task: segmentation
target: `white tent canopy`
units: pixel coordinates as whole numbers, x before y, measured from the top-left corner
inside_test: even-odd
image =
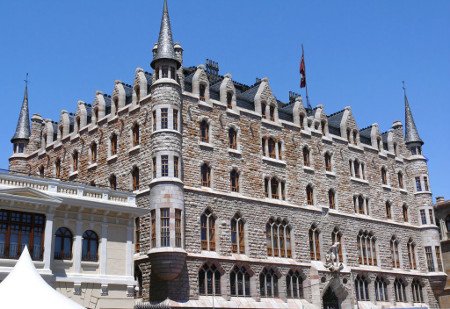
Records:
[[[46,282],[39,274],[34,265],[27,248],[25,247],[18,261],[13,269],[10,273],[0,284],[0,297],[2,309],[24,308],[43,309],[85,309],[81,305],[59,293],[49,285]]]

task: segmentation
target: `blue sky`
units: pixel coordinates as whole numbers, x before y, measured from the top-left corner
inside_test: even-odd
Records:
[[[449,132],[450,100],[448,95],[450,83],[450,1],[383,0],[377,1],[320,1],[286,0],[281,1],[205,0],[168,0],[175,40],[180,42],[185,50],[184,66],[201,65],[207,57],[219,62],[221,75],[230,72],[237,81],[251,85],[257,77],[268,77],[275,95],[285,101],[290,90],[300,92],[298,70],[301,42],[305,47],[308,84],[312,105],[323,104],[328,115],[350,104],[360,129],[377,121],[383,131],[389,129],[394,120],[404,120],[403,97],[401,81],[406,80],[409,99],[421,137],[425,141],[424,152],[429,159],[431,185],[435,196],[444,195],[450,200],[450,187],[447,178],[450,173],[449,156],[450,151]],[[132,84],[135,67],[141,67],[150,71],[151,50],[157,38],[163,0],[109,1],[31,1],[1,1],[0,6],[1,43],[0,48],[0,100],[3,112],[0,134],[0,167],[7,168],[12,148],[9,141],[14,131],[22,98],[25,74],[30,73],[30,113],[40,113],[43,117],[58,120],[61,108],[75,112],[77,99],[92,103],[96,89],[111,93],[116,78]]]

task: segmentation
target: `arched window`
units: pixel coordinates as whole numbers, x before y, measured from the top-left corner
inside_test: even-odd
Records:
[[[92,165],[94,163],[97,162],[97,145],[94,141],[92,144],[91,142],[90,150],[90,154],[91,156],[90,159]]]
[[[205,98],[206,90],[206,85],[202,83],[199,86],[199,100],[202,101],[206,101],[206,96]]]
[[[209,125],[207,121],[205,119],[201,121],[200,126],[201,142],[208,143],[209,143]]]
[[[140,184],[139,168],[136,166],[134,166],[132,170],[132,187],[133,191],[139,190]]]
[[[140,144],[140,131],[139,126],[138,124],[134,124],[134,126],[132,128],[132,146],[134,147]]]
[[[210,166],[206,163],[204,163],[201,167],[201,183],[203,187],[211,187],[211,170]]]
[[[64,227],[59,227],[55,234],[55,240],[54,259],[57,260],[68,260],[72,259],[72,248],[73,236],[70,230]]]
[[[268,141],[268,147],[269,157],[275,159],[276,157],[276,143],[274,139],[273,138],[269,138]]]
[[[405,287],[406,286],[402,279],[398,278],[397,277],[394,281],[394,286],[395,298],[396,302],[407,302]]]
[[[357,275],[355,279],[355,289],[356,299],[359,301],[368,301],[369,299],[368,287],[368,283],[367,279],[363,276],[361,275]]]
[[[338,227],[335,227],[332,233],[332,243],[333,245],[337,243],[339,243],[338,250],[338,262],[342,263],[344,262],[343,255],[343,247],[342,238],[342,234]]]
[[[110,139],[110,156],[113,156],[117,154],[117,135],[113,133]]]
[[[235,128],[231,127],[230,127],[228,132],[229,144],[229,148],[233,149],[237,149],[237,130]]]
[[[299,272],[297,271],[290,270],[287,275],[286,280],[287,298],[296,298],[300,299],[304,298],[303,293],[303,279]]]
[[[286,220],[281,221],[281,219],[275,220],[271,218],[266,225],[267,254],[269,256],[282,257],[292,258],[291,237],[291,229]]]
[[[245,223],[241,216],[237,213],[231,220],[231,233],[232,249],[232,253],[245,254],[245,234],[244,227]]]
[[[42,164],[39,168],[39,175],[40,177],[44,177],[45,175],[45,169],[43,165]]]
[[[416,246],[412,238],[411,237],[408,241],[407,245],[408,251],[408,257],[410,269],[417,269],[415,248]]]
[[[93,231],[92,230],[88,230],[83,233],[82,238],[82,261],[98,261],[98,246],[99,242],[97,234]]]
[[[332,161],[331,154],[327,152],[324,157],[325,159],[325,168],[327,172],[332,172]]]
[[[390,243],[391,256],[392,262],[392,267],[395,268],[399,268],[400,266],[399,246],[399,242],[396,236],[392,236]]]
[[[310,256],[311,260],[319,260],[319,262],[321,258],[320,251],[320,241],[319,237],[320,233],[316,225],[314,223],[309,230],[309,242]]]
[[[74,172],[78,171],[79,161],[78,151],[76,149],[73,153],[72,158],[72,171]]]
[[[400,189],[404,189],[404,183],[403,174],[402,172],[398,172],[398,185]]]
[[[61,178],[61,161],[58,157],[55,162],[55,177],[57,178]]]
[[[357,238],[357,241],[359,249],[359,264],[364,265],[376,266],[377,264],[376,241],[376,239],[372,233],[360,231]]]
[[[388,301],[387,284],[384,278],[377,276],[375,280],[375,292],[376,300],[379,301]]]
[[[385,206],[386,218],[388,219],[392,219],[392,210],[391,203],[388,201],[386,201]]]
[[[330,209],[335,209],[336,207],[336,202],[335,191],[332,189],[331,188],[328,192],[328,196],[329,206]]]
[[[312,185],[307,185],[306,189],[307,205],[314,205],[314,194]]]
[[[230,188],[232,192],[239,192],[239,172],[235,169],[233,169],[230,173]]]
[[[414,279],[412,282],[411,286],[413,298],[413,302],[416,303],[423,303],[424,301],[423,295],[422,286],[419,280],[418,279]]]
[[[115,175],[113,173],[111,176],[110,174],[109,181],[109,185],[110,189],[115,190],[117,190],[117,180]]]
[[[404,222],[408,222],[409,221],[408,210],[408,206],[405,204],[403,204],[402,209],[402,213]]]
[[[230,285],[231,295],[234,296],[250,297],[250,275],[246,268],[243,266],[235,266],[230,273]]]
[[[226,97],[227,103],[227,107],[228,109],[232,109],[232,103],[233,93],[230,91],[228,91],[227,94],[227,99]]]
[[[198,274],[199,290],[199,295],[221,295],[220,280],[221,276],[220,272],[216,266],[212,265],[204,264],[200,270]]]
[[[383,185],[387,185],[388,183],[387,176],[387,172],[385,167],[382,167],[381,170],[381,177],[382,183]]]
[[[260,293],[261,297],[273,297],[277,298],[279,294],[278,291],[278,277],[274,270],[269,268],[264,268],[259,277],[260,283]]]
[[[202,250],[211,251],[215,251],[216,249],[216,241],[215,228],[215,217],[212,212],[208,209],[202,214],[201,219],[201,248]]]
[[[304,147],[303,148],[303,154],[304,166],[305,166],[309,167],[310,165],[310,152],[308,147],[306,146]]]

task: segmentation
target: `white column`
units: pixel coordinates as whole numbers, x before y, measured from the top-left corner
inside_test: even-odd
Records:
[[[76,223],[76,228],[74,240],[73,245],[73,261],[74,269],[75,273],[81,273],[81,267],[82,245],[82,233],[83,223],[81,214],[79,214]]]
[[[127,228],[126,254],[125,263],[126,276],[133,276],[133,252],[134,254],[133,245],[133,229],[134,223],[133,225],[133,221],[132,217],[129,221]]]
[[[43,258],[44,264],[44,269],[50,269],[51,264],[52,260],[52,252],[53,252],[52,248],[53,228],[53,224],[54,214],[49,212],[46,216],[45,232],[44,245],[44,254]]]
[[[108,223],[104,222],[102,225],[101,234],[101,238],[99,248],[99,254],[100,270],[100,274],[102,275],[106,275],[107,271],[107,243]]]

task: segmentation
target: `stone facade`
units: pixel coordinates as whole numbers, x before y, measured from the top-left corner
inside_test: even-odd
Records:
[[[230,74],[218,75],[218,65],[210,61],[197,67],[182,67],[182,46],[173,43],[166,4],[159,39],[153,50],[152,74],[137,68],[133,86],[116,81],[112,97],[98,91],[92,105],[79,101],[77,112],[73,115],[63,111],[59,123],[33,115],[31,132],[25,153],[14,153],[10,160],[10,170],[56,176],[56,162],[61,162],[60,178],[110,187],[113,174],[119,188],[136,189],[138,206],[151,212],[139,219],[140,252],[134,254],[143,303],[138,305],[143,308],[169,299],[171,307],[210,307],[213,301],[220,307],[284,308],[321,307],[330,290],[341,309],[368,303],[378,307],[422,303],[437,309],[437,294],[445,274],[437,268],[430,269],[425,247],[431,246],[431,260],[438,266],[436,251],[439,246],[438,226],[429,218],[434,216],[426,160],[421,151],[422,141],[406,139],[402,123],[396,120],[387,132],[381,133],[377,124],[360,130],[349,106],[329,116],[321,105],[313,109],[304,108],[301,97],[294,97],[287,104],[277,100],[271,90],[269,80],[264,78],[249,86],[234,82]],[[279,219],[289,225],[291,257],[268,257],[266,226],[270,218]],[[210,295],[199,288],[199,271],[205,263],[216,267],[220,275],[220,292]],[[231,290],[230,273],[235,266],[244,267],[250,276],[250,298],[237,297]],[[372,267],[360,264],[361,246],[357,234],[366,231],[376,238],[373,253],[377,261]],[[342,266],[338,273],[326,267],[333,230],[341,234]],[[202,250],[202,216],[206,210],[213,214],[215,250]],[[277,297],[261,296],[260,275],[265,268],[273,270],[278,281]],[[243,221],[244,252],[233,253],[232,219],[237,213]],[[298,271],[303,281],[303,297],[289,298],[286,287],[288,271]],[[311,260],[309,231],[313,224],[318,233],[317,249],[322,253],[317,260]],[[377,275],[387,282],[386,301],[377,300],[375,285]],[[366,279],[368,295],[356,297],[355,281],[358,274]],[[399,265],[394,267],[390,244],[393,238],[398,240]],[[405,297],[395,297],[394,282],[400,278],[405,282]],[[419,280],[423,295],[413,297],[412,280]],[[239,175],[237,191],[230,187],[232,171]],[[206,187],[201,170],[205,163],[210,170]],[[413,244],[415,270],[411,269],[409,239]],[[117,136],[117,150],[111,151],[113,133]],[[139,169],[139,187],[132,173],[134,167]],[[365,201],[362,214],[358,209],[359,196]],[[276,179],[279,186],[272,188],[267,179]],[[78,151],[78,166],[74,169],[74,151]],[[132,129],[139,125],[138,143]],[[94,142],[97,155],[94,161],[91,146]],[[230,128],[236,132],[233,144],[231,140]],[[408,122],[406,130],[417,129]],[[334,203],[330,202],[330,192],[334,193]],[[389,215],[386,210],[386,202],[390,205]],[[306,189],[313,188],[308,198]],[[325,155],[331,156],[326,164]]]

